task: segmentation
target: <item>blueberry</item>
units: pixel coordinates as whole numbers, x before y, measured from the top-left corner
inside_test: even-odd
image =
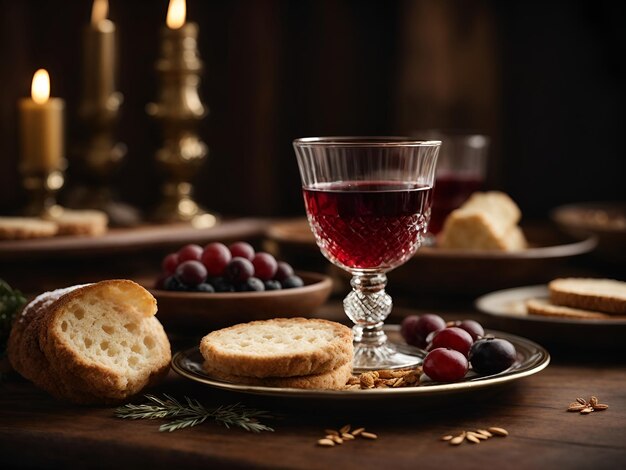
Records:
[[[240,283],[236,286],[236,290],[241,292],[264,291],[265,287],[262,281],[255,277],[249,277],[245,282]]]
[[[292,288],[302,287],[304,284],[303,280],[298,276],[293,275],[284,279],[282,283],[283,288],[287,289]]]
[[[189,287],[183,283],[175,276],[170,276],[165,280],[164,285],[165,289],[169,291],[190,291]]]
[[[199,292],[208,293],[213,293],[215,292],[215,288],[210,284],[206,283],[203,283],[196,286],[195,291]]]
[[[269,280],[264,282],[265,289],[266,291],[281,290],[282,286],[280,282],[276,280]]]
[[[224,292],[235,292],[235,287],[229,282],[220,276],[215,278],[210,278],[208,281],[213,287],[215,291],[219,293]]]
[[[505,370],[512,366],[516,360],[516,352],[515,348],[510,342],[503,339],[492,338],[478,340],[474,343],[471,349],[469,359],[475,372],[484,375],[494,374]]]

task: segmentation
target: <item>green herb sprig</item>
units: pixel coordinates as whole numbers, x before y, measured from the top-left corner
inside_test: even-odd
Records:
[[[9,336],[14,318],[24,305],[26,300],[20,291],[12,288],[4,280],[0,279],[0,358],[4,357]]]
[[[161,398],[148,394],[144,396],[150,402],[138,405],[128,404],[118,407],[115,412],[116,417],[126,419],[174,419],[158,427],[160,432],[171,432],[201,424],[210,418],[227,428],[238,427],[250,432],[275,431],[270,427],[258,421],[262,418],[272,418],[267,412],[248,408],[240,403],[212,408],[206,408],[197,400],[185,397],[185,404],[166,394]]]

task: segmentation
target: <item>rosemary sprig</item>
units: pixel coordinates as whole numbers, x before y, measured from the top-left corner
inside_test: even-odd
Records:
[[[12,289],[4,280],[0,279],[0,359],[5,355],[7,343],[14,318],[26,302],[26,300],[20,291],[16,289]]]
[[[273,429],[259,422],[259,418],[272,418],[267,412],[248,408],[239,403],[213,408],[206,408],[197,400],[185,397],[186,403],[182,403],[165,393],[163,399],[152,395],[146,394],[145,398],[150,402],[138,405],[127,404],[117,408],[115,412],[116,417],[126,419],[175,419],[158,427],[160,432],[171,432],[201,424],[210,418],[227,428],[238,427],[250,432],[273,431]]]

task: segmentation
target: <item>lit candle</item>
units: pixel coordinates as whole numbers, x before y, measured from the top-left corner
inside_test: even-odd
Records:
[[[85,27],[83,35],[84,44],[83,57],[84,74],[82,112],[88,114],[96,113],[104,109],[117,110],[121,100],[121,95],[115,92],[116,58],[116,28],[114,23],[108,19],[108,0],[94,0],[93,4],[90,24]]]
[[[186,0],[170,0],[166,19],[166,23],[169,29],[179,29],[185,24],[186,18]]]
[[[63,122],[64,100],[57,98],[50,98],[50,80],[47,70],[41,69],[34,74],[31,90],[32,98],[24,98],[19,101],[19,110],[21,145],[21,169],[23,173],[40,172],[50,172],[61,169],[64,165],[64,126]]]

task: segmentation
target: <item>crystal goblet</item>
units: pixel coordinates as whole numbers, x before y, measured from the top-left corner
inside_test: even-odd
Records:
[[[399,348],[388,341],[382,326],[392,308],[392,299],[385,291],[387,280],[386,273],[409,260],[421,244],[430,218],[435,168],[441,141],[426,141],[395,137],[320,137],[296,139],[293,143],[301,175],[304,200],[308,219],[317,243],[323,255],[334,264],[352,274],[352,290],[343,301],[344,311],[352,321],[355,345],[354,367],[356,371],[406,367],[419,364],[422,360],[405,348]]]

